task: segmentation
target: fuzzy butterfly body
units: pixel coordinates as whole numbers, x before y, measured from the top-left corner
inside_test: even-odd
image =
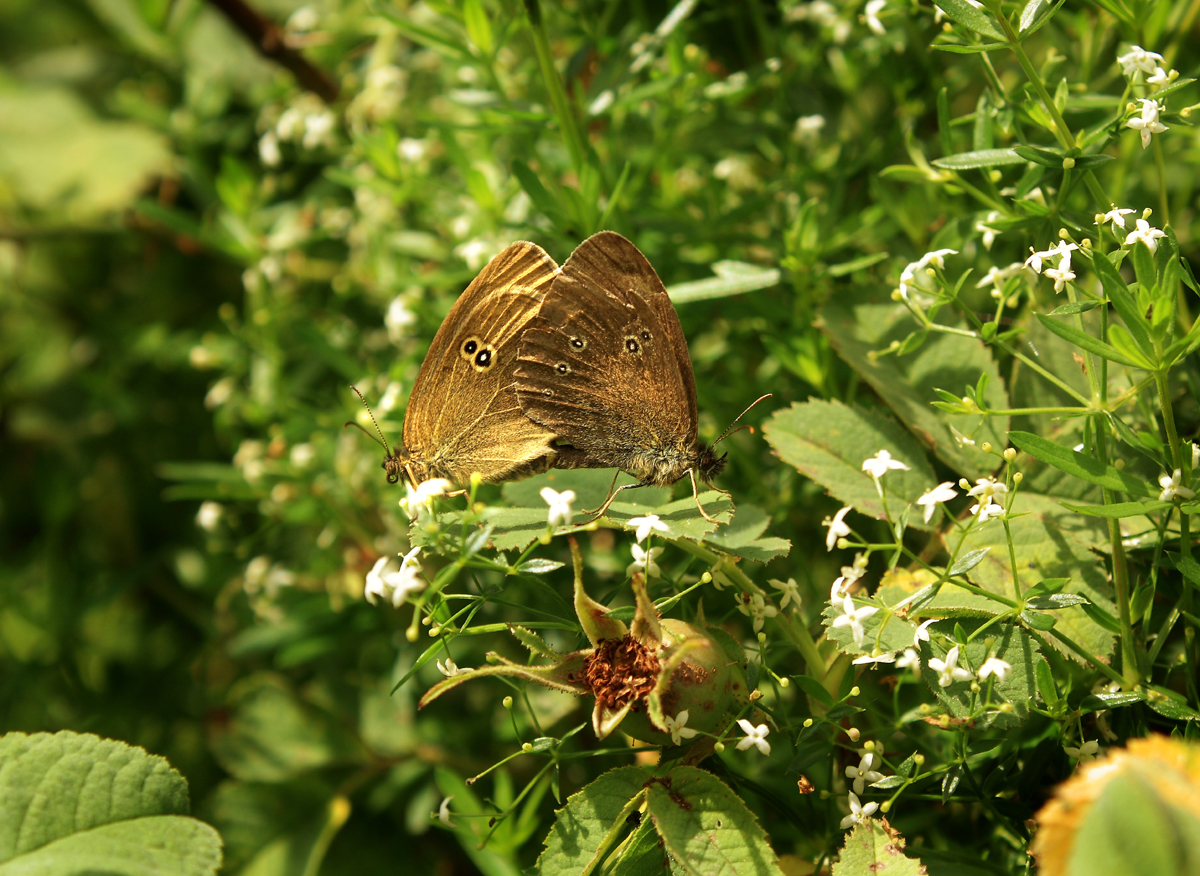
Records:
[[[486,483],[515,480],[549,470],[555,463],[554,431],[526,417],[519,404],[514,377],[519,343],[559,271],[555,262],[536,244],[517,241],[495,256],[461,295],[441,325],[427,353],[412,390],[403,426],[403,447],[386,456],[383,465],[392,484],[402,476],[414,485],[433,478],[442,478],[465,486],[476,471]]]
[[[695,383],[684,334],[666,290],[644,255],[629,241],[615,232],[599,232],[582,243],[562,267],[521,339],[516,384],[520,405],[530,420],[558,435],[556,468],[618,468],[638,478],[638,484],[626,486],[668,485],[690,475],[695,492],[696,476],[707,482],[722,472],[726,460],[697,439],[698,423]]]

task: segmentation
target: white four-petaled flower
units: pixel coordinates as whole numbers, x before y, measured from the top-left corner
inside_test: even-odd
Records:
[[[873,801],[862,806],[857,795],[852,790],[848,795],[848,801],[850,809],[850,814],[843,818],[840,823],[840,828],[844,830],[862,822],[871,816],[878,808],[878,803]]]
[[[826,537],[827,551],[831,551],[836,544],[839,538],[847,536],[851,534],[850,527],[843,522],[846,514],[850,511],[852,506],[844,506],[835,514],[833,518],[827,518],[823,521],[823,525],[827,526],[829,530]]]
[[[1141,241],[1152,253],[1156,253],[1158,246],[1158,240],[1166,236],[1165,232],[1151,226],[1145,219],[1139,218],[1136,222],[1136,229],[1130,232],[1125,239],[1125,245],[1131,245]]]
[[[549,506],[548,517],[548,527],[567,525],[571,524],[573,514],[571,504],[576,498],[574,491],[567,490],[560,493],[549,487],[543,487],[539,494]]]
[[[1054,281],[1054,290],[1056,294],[1061,293],[1065,288],[1066,283],[1075,280],[1077,275],[1068,269],[1049,268],[1045,270],[1045,275]]]
[[[393,572],[385,571],[391,559],[387,556],[379,558],[367,575],[364,596],[373,605],[376,597],[390,598],[393,606],[397,608],[404,603],[410,593],[423,589],[426,583],[420,579],[421,568],[417,557],[422,547],[415,546],[403,556],[399,571]]]
[[[867,665],[892,664],[896,662],[896,655],[891,652],[887,652],[879,654],[864,655],[853,660],[852,663],[856,665]]]
[[[868,473],[878,483],[879,479],[890,470],[910,470],[906,464],[892,458],[890,452],[885,449],[878,451],[877,455],[862,462],[862,470]]]
[[[854,794],[862,794],[866,785],[877,782],[884,778],[883,774],[873,769],[876,756],[873,752],[865,752],[862,757],[858,766],[846,766],[845,771],[846,777],[852,779]]]
[[[663,551],[663,547],[655,547],[648,550],[643,549],[640,545],[634,544],[630,549],[635,560],[627,567],[626,575],[631,576],[638,571],[644,571],[647,578],[652,579],[660,577],[661,571],[655,560]]]
[[[685,726],[689,717],[689,710],[683,710],[674,718],[664,715],[664,722],[666,726],[666,730],[670,733],[673,744],[677,745],[681,744],[681,739],[689,739],[697,736],[697,731]]]
[[[919,673],[920,669],[920,655],[914,648],[908,648],[896,660],[895,664],[897,668],[911,668],[915,673]]]
[[[929,667],[939,674],[938,683],[940,687],[947,687],[957,681],[969,681],[975,676],[969,671],[957,666],[960,648],[956,644],[948,653],[944,661],[939,658],[931,658],[928,662]]]
[[[916,503],[925,507],[924,514],[924,522],[929,523],[936,509],[937,505],[954,499],[958,495],[951,482],[943,482],[925,493],[919,498]]]
[[[446,478],[434,478],[421,483],[414,488],[409,482],[405,481],[406,497],[400,500],[400,505],[406,512],[410,519],[415,519],[422,510],[428,510],[433,499],[446,493],[452,485]]]
[[[653,531],[668,532],[670,528],[661,521],[658,515],[652,514],[646,516],[630,518],[625,524],[630,527],[636,527],[636,538],[639,544]]]
[[[885,35],[886,31],[884,26],[878,17],[879,12],[886,6],[886,0],[869,0],[864,11],[864,19],[869,29],[874,33],[878,35]]]
[[[920,648],[920,641],[930,641],[930,636],[928,631],[928,627],[937,621],[937,618],[931,618],[924,621],[918,626],[914,632],[913,644],[915,648]]]
[[[1113,233],[1116,234],[1118,228],[1123,230],[1126,225],[1124,215],[1134,214],[1135,210],[1128,208],[1117,208],[1114,204],[1113,209],[1103,214],[1097,214],[1094,225],[1100,226],[1111,221]]]
[[[981,525],[985,523],[991,518],[1001,516],[1004,512],[1003,506],[993,502],[988,502],[987,504],[981,503],[974,506],[969,509],[970,513],[978,518]]]
[[[899,292],[904,299],[908,301],[909,283],[916,278],[916,273],[923,270],[933,263],[939,269],[944,269],[944,256],[959,252],[951,249],[942,249],[927,253],[918,261],[907,265],[901,275],[899,285]]]
[[[1151,140],[1151,134],[1166,132],[1169,128],[1158,119],[1162,106],[1157,100],[1142,98],[1140,102],[1142,106],[1140,115],[1130,119],[1125,123],[1127,127],[1139,131],[1142,148],[1147,148]]]
[[[1131,79],[1139,72],[1149,74],[1153,73],[1163,58],[1160,54],[1146,51],[1140,46],[1132,45],[1126,54],[1116,58],[1117,62],[1121,65],[1123,75]]]
[[[989,657],[982,665],[976,675],[981,682],[987,679],[990,675],[994,675],[1002,683],[1013,666],[1007,662],[994,657]]]
[[[747,735],[737,743],[737,749],[743,751],[755,746],[764,755],[769,755],[771,751],[770,743],[765,740],[770,731],[766,724],[752,725],[747,719],[739,719],[738,724]]]
[[[790,602],[794,602],[798,609],[801,603],[801,598],[797,584],[793,578],[789,578],[787,582],[782,582],[772,579],[770,582],[775,589],[781,591],[782,595],[779,606],[782,609],[787,607]]]
[[[443,675],[449,678],[470,671],[465,669],[460,669],[451,658],[447,658],[444,663],[440,660],[436,660],[436,667]]]
[[[1172,475],[1163,474],[1159,479],[1159,484],[1163,488],[1160,497],[1160,501],[1173,501],[1177,496],[1183,499],[1192,499],[1195,495],[1195,491],[1181,485],[1182,474],[1180,469],[1175,469]]]
[[[1094,759],[1099,754],[1099,744],[1097,739],[1084,742],[1077,747],[1064,746],[1064,750],[1069,756],[1078,760],[1083,761]]]
[[[762,594],[751,595],[743,593],[738,601],[737,608],[739,612],[753,618],[752,625],[756,634],[761,631],[765,623],[765,617],[775,617],[778,613],[776,607],[766,602]]]
[[[857,551],[852,565],[841,567],[841,576],[834,581],[831,590],[831,600],[838,601],[845,596],[850,586],[862,578],[866,571],[868,563],[868,555]]]
[[[861,648],[865,633],[862,621],[878,612],[878,608],[874,606],[860,606],[856,610],[852,597],[846,594],[842,606],[843,614],[834,619],[832,626],[836,628],[840,627],[849,626],[851,630],[854,644]]]

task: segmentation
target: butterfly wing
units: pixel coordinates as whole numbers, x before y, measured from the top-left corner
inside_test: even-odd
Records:
[[[416,478],[443,477],[464,485],[477,470],[487,482],[513,480],[549,469],[554,462],[553,431],[528,419],[519,406],[514,381],[519,341],[527,324],[534,318],[559,268],[543,249],[529,242],[515,242],[493,258],[457,300],[432,342],[413,387],[405,418],[403,440]]]
[[[631,242],[615,232],[601,232],[585,240],[567,260],[522,338],[516,379],[519,401],[529,418],[551,430],[583,456],[566,464],[584,467],[619,467],[645,480],[652,479],[650,460],[681,456],[693,447],[698,429],[695,383],[684,335],[666,290],[646,258]]]

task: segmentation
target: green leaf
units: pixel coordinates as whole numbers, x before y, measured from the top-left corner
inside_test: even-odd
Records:
[[[832,876],[877,876],[882,873],[888,876],[922,876],[927,872],[920,860],[903,855],[904,841],[886,830],[882,821],[876,818],[872,818],[856,825],[846,837],[838,859],[832,866]]]
[[[1064,155],[1040,148],[1022,145],[1013,147],[1013,151],[1023,159],[1039,164],[1044,167],[1061,170],[1063,166]]]
[[[889,418],[835,401],[810,400],[776,412],[763,426],[764,436],[782,459],[825,488],[836,498],[864,514],[881,520],[885,516],[882,502],[871,477],[861,469],[863,462],[885,448],[898,460],[908,465],[910,469],[889,471],[883,478],[895,512],[895,500],[912,503],[936,482],[936,477],[918,442],[899,425]],[[924,529],[933,528],[919,518],[911,525]]]
[[[864,635],[861,647],[853,643],[853,629],[847,625],[835,627],[832,622],[843,613],[843,602],[827,602],[822,614],[827,636],[844,653],[856,656],[870,653],[877,648],[880,652],[899,651],[911,646],[917,624],[895,615],[890,616],[886,611],[880,610],[862,620]],[[860,599],[854,603],[856,609],[875,602]]]
[[[1059,306],[1049,313],[1050,316],[1061,316],[1074,315],[1086,312],[1101,306],[1101,302],[1088,300],[1072,302]]]
[[[484,9],[481,0],[464,0],[463,7],[464,24],[469,38],[485,57],[490,56],[493,50],[493,36],[490,22]]]
[[[525,561],[516,567],[521,574],[538,575],[549,573],[565,566],[565,563],[541,558],[536,558]]]
[[[704,542],[715,546],[726,552],[743,558],[760,562],[766,562],[777,557],[785,556],[791,551],[791,541],[763,535],[770,521],[769,516],[762,509],[752,505],[743,504],[738,506],[736,515],[729,523],[704,536]]]
[[[1173,720],[1182,721],[1200,721],[1200,712],[1192,709],[1180,695],[1157,686],[1152,686],[1145,699],[1146,704],[1157,713]]]
[[[783,876],[765,833],[754,816],[739,796],[712,774],[692,766],[678,766],[648,787],[647,808],[668,852],[691,873],[718,876]]]
[[[991,17],[984,11],[972,6],[964,0],[939,0],[938,6],[954,21],[976,32],[1000,41],[1008,42],[1003,32],[993,22]]]
[[[70,876],[74,874],[104,874],[108,876],[159,876],[166,873],[175,876],[209,876],[217,873],[221,862],[221,839],[212,827],[194,819],[181,816],[150,816],[128,821],[120,821],[73,833],[0,864],[0,876]]]
[[[1146,502],[1134,502],[1084,506],[1065,502],[1061,503],[1067,509],[1086,515],[1105,518],[1116,519],[1138,516],[1160,511],[1172,506],[1173,502],[1153,501]]]
[[[1027,608],[1038,610],[1055,610],[1088,603],[1087,598],[1077,594],[1058,594],[1033,597],[1026,600]]]
[[[1055,681],[1048,661],[1042,659],[1036,662],[1035,670],[1036,686],[1043,700],[1049,707],[1054,708],[1058,703],[1060,699]]]
[[[1009,49],[1008,43],[994,43],[966,45],[947,43],[935,43],[931,47],[936,50],[952,53],[963,54],[969,54],[989,52]]]
[[[1086,611],[1096,608],[1109,613],[1114,613],[1106,567],[1094,551],[1106,549],[1108,544],[1108,525],[1098,518],[1081,517],[1063,508],[1053,498],[1022,492],[1016,500],[1016,510],[1024,513],[1009,522],[1019,566],[1018,571],[1022,588],[1031,587],[1044,578],[1071,578],[1062,592],[1077,593],[1087,598],[1089,605],[1072,606],[1055,612],[1053,617],[1041,616],[1057,622],[1055,627],[1102,661],[1112,653],[1113,636]],[[1008,546],[1003,526],[991,522],[972,530],[965,540],[964,549],[971,550],[990,545],[994,548],[972,572],[972,580],[979,586],[1012,599],[1017,598],[1012,583]],[[1053,636],[1047,640],[1057,650],[1074,660],[1083,659]]]
[[[668,295],[676,305],[737,295],[772,287],[780,283],[782,275],[779,269],[733,262],[717,262],[711,266],[717,276],[710,279],[675,284],[667,288]]]
[[[1143,358],[1131,358],[1114,347],[1083,331],[1067,323],[1061,322],[1046,315],[1038,313],[1036,317],[1043,326],[1058,336],[1080,348],[1110,361],[1129,366],[1152,370],[1152,364]]]
[[[605,773],[568,799],[566,805],[556,813],[555,821],[546,838],[544,850],[538,859],[535,872],[539,876],[577,876],[584,868],[597,864],[602,842],[611,829],[624,827],[614,823],[631,800],[640,793],[653,774],[639,767],[627,766],[617,768]]]
[[[958,559],[949,570],[948,575],[952,576],[959,575],[963,575],[981,562],[986,555],[989,549],[985,548],[969,552]]]
[[[93,735],[64,731],[29,735],[13,732],[0,737],[0,862],[77,832],[113,822],[159,815],[185,815],[189,811],[187,783],[164,759],[118,741],[102,739]]]
[[[979,341],[953,334],[932,334],[916,353],[898,358],[873,356],[873,352],[909,335],[912,320],[907,310],[897,304],[850,304],[836,296],[823,306],[814,322],[829,339],[835,349],[896,413],[898,418],[922,443],[959,474],[974,479],[994,471],[995,459],[978,448],[985,441],[1005,447],[1008,417],[947,414],[930,406],[936,388],[951,390],[957,395],[965,394],[966,386],[974,387],[983,372],[990,376],[987,395],[980,403],[997,410],[1009,407],[1003,379],[988,349]],[[975,442],[974,446],[960,440],[964,435]],[[928,489],[938,481],[931,479],[922,489]]]
[[[1042,658],[1037,643],[1020,626],[991,626],[988,636],[993,638],[994,656],[1012,666],[1004,681],[993,681],[993,699],[1008,701],[1014,706],[1011,712],[990,711],[974,717],[975,726],[1003,728],[1015,726],[1025,720],[1036,691],[1035,666]],[[954,718],[967,719],[973,716],[973,705],[978,708],[979,697],[972,694],[970,681],[956,681],[946,688],[938,685],[939,674],[928,665],[931,655],[944,660],[949,649],[931,636],[931,641],[922,645],[922,677],[943,707]],[[961,646],[957,666],[976,673],[988,657],[993,655],[982,636]]]
[[[1031,433],[1019,431],[1009,432],[1009,440],[1014,446],[1039,460],[1081,480],[1117,492],[1148,497],[1157,497],[1157,492],[1149,483],[1119,469],[1088,456]]]
[[[673,870],[670,858],[661,844],[652,822],[649,818],[644,818],[637,829],[627,842],[617,862],[612,865],[611,876],[671,876]],[[685,872],[680,867],[679,872]]]

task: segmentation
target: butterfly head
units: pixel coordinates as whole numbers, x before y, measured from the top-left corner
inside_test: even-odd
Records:
[[[709,483],[721,474],[726,467],[728,454],[717,454],[712,447],[701,444],[697,447],[696,467],[697,471],[705,482]]]

